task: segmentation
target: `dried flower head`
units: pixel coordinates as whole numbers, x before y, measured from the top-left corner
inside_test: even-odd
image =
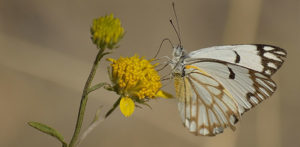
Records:
[[[107,48],[111,49],[115,48],[117,44],[124,35],[124,28],[123,28],[119,19],[114,17],[113,14],[110,15],[98,18],[93,20],[93,24],[91,27],[91,33],[92,37],[91,37],[94,44],[96,44],[98,48],[104,49]]]

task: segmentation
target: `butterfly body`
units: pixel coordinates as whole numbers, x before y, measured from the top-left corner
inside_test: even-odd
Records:
[[[180,46],[179,46],[173,49],[173,57],[170,63],[170,65],[172,69],[172,74],[173,76],[177,75],[177,76],[179,75],[184,76],[185,72],[184,71],[184,60],[186,56],[186,53],[184,49]]]
[[[188,53],[185,52],[181,45],[175,48],[173,52],[173,58],[171,62],[172,74],[175,81],[176,94],[179,100],[178,105],[180,115],[185,127],[197,135],[212,136],[223,132],[225,128],[229,127],[234,130],[236,124],[243,113],[249,110],[272,95],[276,89],[276,84],[271,80],[271,76],[280,68],[286,56],[286,51],[277,47],[269,45],[255,44],[257,45],[232,45],[211,47],[198,50]]]

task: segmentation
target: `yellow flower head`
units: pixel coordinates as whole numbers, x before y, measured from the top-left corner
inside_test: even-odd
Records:
[[[112,81],[115,86],[116,89],[117,87],[117,92],[121,95],[130,97],[135,98],[143,99],[147,97],[148,98],[154,98],[156,94],[161,87],[162,85],[160,81],[160,77],[155,69],[154,69],[156,65],[152,65],[149,60],[143,59],[144,58],[139,58],[140,57],[136,55],[134,56],[129,58],[129,57],[124,58],[123,56],[116,60],[114,59],[107,59],[112,62],[111,67],[112,67],[111,78],[112,76]]]
[[[140,57],[136,55],[132,57],[121,57],[117,60],[113,59],[107,59],[112,62],[110,70],[110,74],[114,89],[118,94],[122,96],[120,103],[120,107],[121,111],[125,116],[129,116],[133,113],[134,109],[134,102],[143,103],[150,99],[159,97],[163,97],[167,98],[172,96],[160,90],[162,86],[158,72],[154,69],[158,64],[151,64],[151,60],[147,60],[143,58],[138,58]]]
[[[113,49],[123,36],[124,34],[124,28],[123,28],[119,19],[114,17],[112,13],[111,15],[106,16],[98,18],[99,19],[94,19],[93,24],[91,27],[91,33],[92,37],[91,37],[94,44],[96,44],[98,48],[104,49],[106,48]]]

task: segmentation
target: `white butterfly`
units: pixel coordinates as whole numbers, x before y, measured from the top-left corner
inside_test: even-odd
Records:
[[[238,121],[243,113],[249,110],[272,95],[276,89],[276,84],[272,81],[271,77],[281,66],[287,54],[285,50],[275,46],[259,44],[249,45],[236,45],[218,46],[200,49],[187,54],[180,43],[173,51],[173,58],[170,64],[172,68],[172,76],[175,81],[176,94],[179,99],[178,106],[181,117],[185,127],[197,135],[213,136],[217,134],[222,133],[225,128],[229,127],[234,131],[235,125]],[[178,36],[180,36],[174,28]]]

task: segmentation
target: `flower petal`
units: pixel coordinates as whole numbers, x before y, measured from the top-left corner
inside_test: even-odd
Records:
[[[120,102],[120,109],[122,113],[125,117],[129,117],[134,111],[135,107],[135,105],[132,99],[128,97],[123,97]]]
[[[167,98],[173,98],[173,95],[161,90],[160,90],[156,93],[156,97]]]

